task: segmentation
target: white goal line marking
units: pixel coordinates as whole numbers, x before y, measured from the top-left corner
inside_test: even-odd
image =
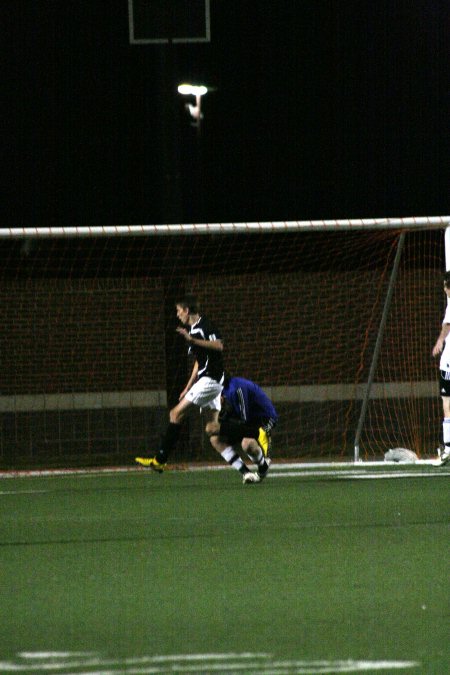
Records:
[[[381,472],[362,473],[350,471],[299,471],[281,471],[269,474],[268,478],[301,477],[331,477],[335,479],[364,479],[368,480],[377,479],[405,478],[418,477],[423,478],[436,477],[442,477],[442,475],[448,475],[448,471],[431,473],[420,471],[402,471],[397,473],[391,472]]]
[[[16,659],[0,662],[0,672],[51,672],[64,671],[70,668],[108,668],[108,670],[90,670],[84,672],[90,675],[103,675],[116,672],[136,673],[173,673],[175,667],[177,672],[204,672],[249,671],[275,675],[292,674],[303,675],[362,672],[385,670],[413,669],[420,666],[420,662],[409,660],[321,660],[283,659],[270,654],[246,652],[242,653],[218,653],[163,655],[132,657],[121,660],[108,658],[94,652],[52,652],[19,652]]]
[[[427,465],[437,467],[441,466],[439,460],[418,460],[412,465],[408,463],[386,462],[368,462],[358,463],[342,462],[313,464],[309,463],[290,463],[272,464],[268,478],[297,477],[328,477],[340,479],[358,478],[365,479],[381,479],[414,477],[423,478],[437,476],[450,475],[450,467],[440,467],[440,471],[430,472],[419,470],[405,470],[403,466]],[[79,469],[75,468],[69,469],[14,471],[0,471],[0,479],[17,478],[69,477],[74,476],[81,478],[94,478],[101,475],[130,474],[150,474],[149,470],[141,467],[102,467]],[[234,471],[227,464],[200,466],[191,465],[184,469],[173,469],[168,473],[178,473],[222,471]],[[0,495],[52,493],[52,489],[36,489],[23,490],[0,490]],[[398,471],[387,471],[382,469],[387,466],[398,467]]]

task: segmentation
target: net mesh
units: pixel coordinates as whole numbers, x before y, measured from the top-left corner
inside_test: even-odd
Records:
[[[311,458],[352,457],[358,420],[399,239],[400,231],[367,229],[355,231],[214,234],[165,236],[1,240],[0,306],[2,313],[0,344],[3,361],[0,407],[1,422],[0,455],[3,466],[37,463],[57,464],[132,461],[136,453],[153,453],[167,422],[167,406],[175,404],[191,370],[184,341],[176,333],[175,301],[186,292],[198,294],[203,312],[221,329],[225,343],[224,355],[227,372],[254,380],[268,392],[281,416],[274,437],[274,451],[278,458]],[[434,454],[438,443],[441,414],[437,386],[437,365],[430,352],[439,331],[445,305],[441,279],[444,268],[444,230],[407,231],[361,438],[362,458],[381,457],[390,447],[409,447],[420,456]],[[200,415],[190,415],[175,456],[179,460],[209,460],[216,457],[203,435]]]

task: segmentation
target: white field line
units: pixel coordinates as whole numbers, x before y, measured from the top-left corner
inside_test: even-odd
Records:
[[[416,668],[421,664],[411,661],[366,661],[322,662],[306,661],[302,662],[278,661],[271,663],[263,664],[259,663],[237,664],[219,664],[199,666],[178,666],[177,672],[189,672],[193,673],[218,671],[217,672],[244,670],[249,670],[255,674],[263,673],[267,675],[334,675],[340,673],[349,673],[385,670],[395,670]],[[132,670],[126,672],[136,674],[150,671]]]
[[[389,472],[361,473],[349,471],[286,471],[269,474],[268,478],[275,479],[275,478],[298,477],[330,477],[334,479],[340,479],[344,480],[353,479],[363,479],[367,480],[382,479],[420,478],[441,477],[444,475],[450,475],[447,471],[437,473],[433,473],[414,471],[404,471],[397,473]]]
[[[364,480],[415,478],[421,478],[442,477],[443,475],[450,476],[450,471],[446,470],[438,473],[431,473],[415,471],[403,471],[400,473],[383,472],[373,473],[364,473],[340,471],[285,471],[271,472],[266,479],[293,478],[305,478],[309,477],[316,478],[332,478],[338,480]],[[55,491],[51,489],[38,489],[34,490],[0,490],[0,496],[47,494]]]
[[[418,470],[408,470],[404,469],[396,472],[384,471],[380,468],[389,463],[380,462],[370,465],[379,469],[373,471],[360,464],[330,464],[316,465],[296,463],[276,465],[272,464],[268,479],[287,478],[303,478],[307,477],[318,478],[331,478],[340,480],[359,479],[371,480],[376,479],[424,478],[450,476],[450,466],[443,468],[438,472],[430,472]],[[15,472],[14,477],[47,477],[76,475],[81,478],[93,477],[103,474],[117,473],[114,469],[88,469],[73,471],[69,470],[50,472],[39,472],[34,473],[28,472],[20,476]],[[0,490],[0,496],[7,496],[23,494],[44,494],[54,492],[50,489]],[[206,467],[196,467],[194,471],[233,470],[228,465]],[[135,473],[150,472],[146,469],[132,468],[125,472]],[[349,468],[333,471],[327,467],[345,466]],[[425,461],[421,462],[434,466],[440,466],[436,461]],[[182,473],[186,470],[178,471],[173,469],[173,473]],[[0,475],[0,477],[13,477],[12,475],[4,476]],[[392,466],[398,466],[398,463],[392,463]]]
[[[160,655],[148,655],[129,657],[119,661],[125,665],[136,665],[148,663],[158,663],[162,664],[166,663],[181,662],[187,663],[194,662],[201,662],[256,659],[266,660],[270,658],[272,665],[298,665],[303,667],[312,665],[317,666],[336,664],[346,665],[360,663],[351,659],[334,661],[326,660],[315,660],[315,661],[300,659],[282,661],[274,659],[273,655],[265,652],[222,652],[216,653],[211,653],[176,654]],[[21,659],[31,661],[36,660],[37,662],[47,659],[60,659],[63,663],[65,659],[70,659],[76,657],[80,657],[86,659],[101,659],[101,655],[97,652],[67,651],[51,651],[49,652],[21,652],[16,655]],[[395,661],[392,663],[405,663],[410,665],[412,662],[403,662]],[[115,663],[115,661],[107,660],[111,663]],[[381,662],[376,661],[377,664]]]
[[[132,466],[134,467],[106,467],[84,468],[51,469],[19,470],[12,470],[0,471],[0,479],[29,477],[31,478],[42,477],[65,476],[79,475],[80,476],[92,476],[101,474],[122,473],[134,473],[146,470],[144,469]]]
[[[87,652],[57,651],[29,652],[25,651],[17,654],[18,657],[22,659],[38,660],[43,659],[59,659],[79,657],[93,657],[98,654],[95,652]]]
[[[78,675],[110,675],[116,672],[135,674],[149,673],[158,674],[178,672],[194,673],[207,672],[229,672],[265,673],[265,675],[303,675],[364,672],[386,670],[414,669],[420,666],[420,662],[393,660],[283,660],[264,653],[249,653],[187,654],[133,657],[122,660],[113,660],[91,652],[22,652],[18,655],[18,661],[0,662],[0,672],[63,672],[76,667]],[[89,668],[81,673],[80,668]]]
[[[114,467],[107,467],[52,469],[18,470],[6,470],[0,471],[0,479],[29,477],[33,478],[38,477],[69,476],[76,475],[89,477],[104,474],[133,473],[148,473],[148,469],[136,466],[122,466]],[[410,463],[389,462],[381,461],[354,462],[348,461],[346,462],[311,462],[305,463],[299,462],[272,464],[271,472],[292,469],[317,470],[318,466],[322,469],[342,467],[364,469],[369,467],[398,466],[403,466]],[[210,465],[188,465],[186,470],[194,472],[217,471],[230,469],[227,464],[212,464]],[[416,460],[413,465],[420,465],[439,466],[440,459]],[[178,471],[174,468],[173,472]]]

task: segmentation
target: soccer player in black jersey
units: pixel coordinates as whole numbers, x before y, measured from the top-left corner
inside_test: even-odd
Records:
[[[224,373],[222,353],[223,349],[223,342],[220,332],[210,323],[206,317],[200,315],[199,305],[195,296],[189,295],[176,302],[177,317],[183,325],[177,328],[177,332],[185,339],[189,346],[188,353],[194,356],[195,361],[191,375],[186,386],[180,395],[178,404],[170,410],[168,425],[160,447],[155,456],[150,458],[136,457],[136,462],[160,473],[164,470],[169,454],[178,441],[182,422],[188,410],[194,405],[199,407],[206,415],[207,422],[217,421],[221,405],[221,395]],[[246,472],[251,476],[246,482],[256,481],[257,477],[247,469]]]

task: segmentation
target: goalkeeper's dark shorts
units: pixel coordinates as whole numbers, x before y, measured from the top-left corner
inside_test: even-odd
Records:
[[[229,443],[234,444],[240,442],[244,438],[252,438],[257,439],[259,434],[259,427],[257,423],[251,424],[235,419],[230,418],[220,421],[220,430],[219,435],[220,439]]]
[[[262,419],[258,422],[250,423],[231,418],[220,421],[220,427],[219,438],[233,445],[241,441],[245,438],[251,438],[258,440],[261,427],[265,430],[269,440],[270,438],[270,430],[275,424],[267,424]]]

